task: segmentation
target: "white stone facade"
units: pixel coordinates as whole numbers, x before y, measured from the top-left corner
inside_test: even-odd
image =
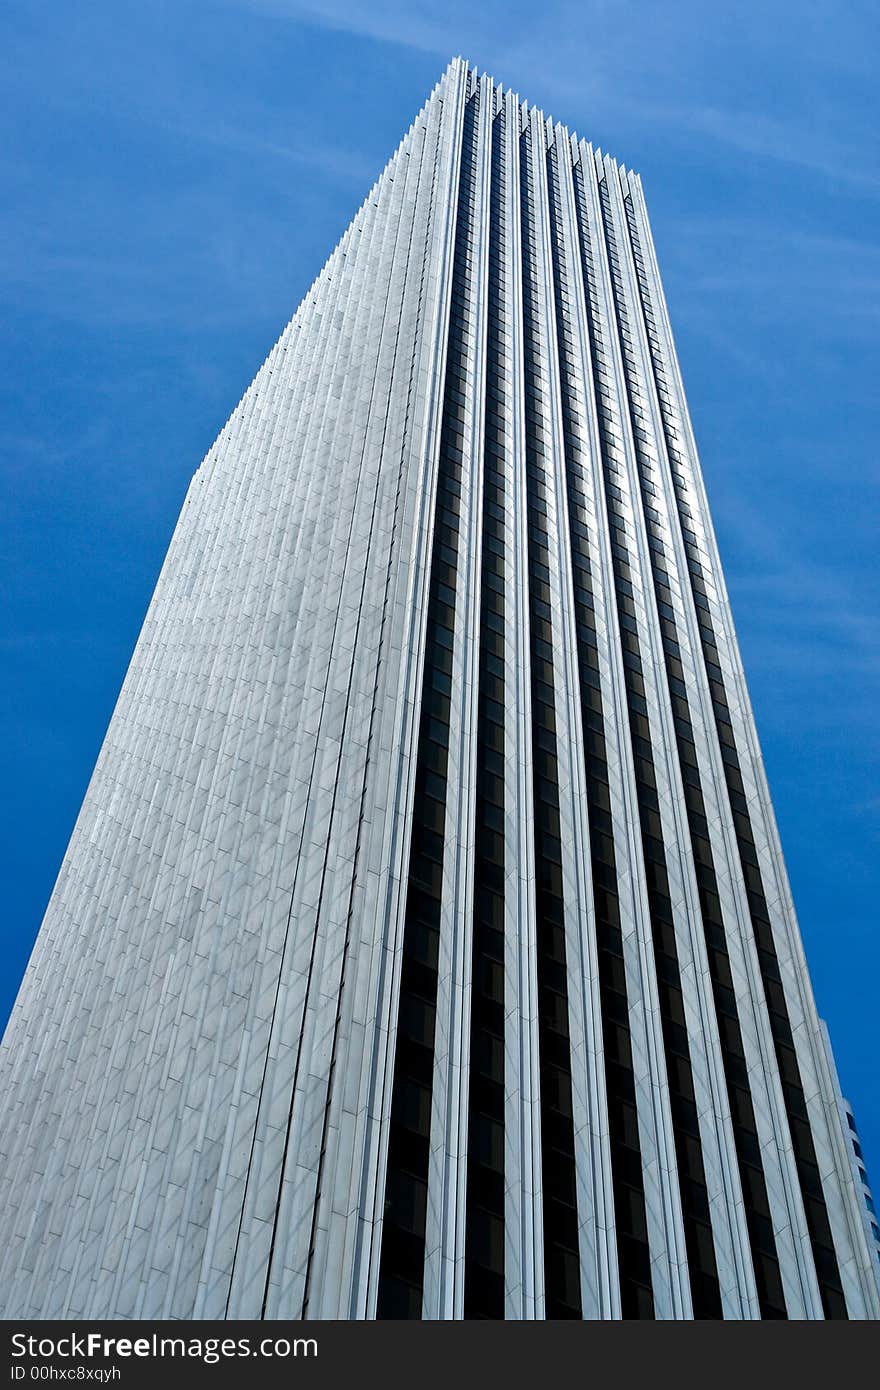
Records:
[[[638,178],[455,59],[194,476],[5,1037],[0,1058],[0,1316],[45,1318],[368,1318],[391,1315],[403,1296],[427,1319],[463,1318],[482,1303],[481,1268],[496,1269],[500,1317],[878,1317],[880,1306],[868,1240],[790,895]],[[415,1195],[399,1256],[383,1252],[383,1227],[397,1197],[388,1176],[392,1111],[403,1053],[398,1028],[414,855],[431,599],[445,545],[436,517],[443,458],[460,458],[453,587],[443,589],[452,627],[435,962],[430,966],[428,1123],[406,1179]],[[485,1161],[503,1196],[498,1218],[468,1190],[475,1059],[476,873],[487,528],[486,450],[496,440],[498,593],[503,601],[502,958],[498,984],[502,1152]],[[553,739],[548,817],[561,852],[553,873],[565,925],[551,950],[535,821],[540,752]],[[547,1146],[553,1130],[574,1176],[570,1232],[553,1226]],[[597,863],[613,864],[619,968],[599,949]],[[570,1091],[551,1104],[545,1010],[556,999],[567,1014],[558,1032]],[[547,611],[541,670],[555,702],[552,728],[536,735],[536,613]],[[490,429],[486,362],[504,363]],[[461,368],[449,425],[451,323]],[[584,702],[586,646],[595,653],[593,705]],[[504,1251],[476,1246],[497,1218]],[[603,754],[584,720],[601,710]],[[578,573],[589,573],[590,610],[581,612]],[[611,1053],[610,1031],[622,1040],[624,1077]],[[706,924],[707,892],[722,925]],[[623,1183],[627,1153],[642,1166]]]

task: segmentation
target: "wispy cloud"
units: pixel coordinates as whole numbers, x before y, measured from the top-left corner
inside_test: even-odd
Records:
[[[365,5],[348,3],[344,0],[325,0],[301,3],[297,0],[223,0],[230,8],[240,8],[275,18],[284,18],[425,52],[451,57],[460,51],[454,45],[454,34],[466,35],[475,46],[483,35],[489,41],[503,17],[503,5],[490,0],[478,7],[452,0],[440,6],[415,2],[404,5],[391,0],[377,0]]]
[[[435,55],[444,61],[458,52],[516,87],[520,74],[528,74],[527,89],[587,112],[593,120],[612,116],[626,128],[645,124],[702,139],[766,162],[787,165],[872,193],[880,189],[880,180],[871,125],[830,133],[809,107],[776,113],[779,83],[773,79],[783,60],[797,62],[798,43],[810,54],[816,46],[822,55],[824,81],[874,78],[858,33],[871,22],[860,5],[816,3],[804,9],[797,34],[772,22],[772,3],[753,15],[736,5],[735,15],[717,6],[709,27],[702,3],[684,3],[673,8],[606,0],[567,0],[529,12],[527,26],[512,21],[510,0],[490,0],[478,6],[458,0],[439,6],[419,0],[376,0],[368,5],[342,0],[220,0],[229,6]],[[768,80],[759,92],[761,106],[756,109],[754,91],[728,105],[705,101],[704,88],[721,55],[734,67],[738,48],[764,46]],[[590,134],[589,118],[581,133]]]
[[[783,120],[768,114],[693,104],[655,104],[649,98],[636,108],[641,118],[702,137],[713,143],[751,156],[757,161],[788,165],[823,179],[849,185],[868,193],[880,192],[880,170],[868,161],[873,157],[871,132],[850,131],[850,139],[844,141],[816,135],[804,120]]]
[[[880,311],[880,248],[865,236],[792,227],[785,202],[759,209],[751,217],[712,216],[707,212],[668,218],[661,226],[661,258],[674,325],[682,332],[682,349],[688,364],[699,371],[698,357],[714,359],[718,375],[731,373],[739,391],[758,394],[777,418],[783,411],[794,422],[799,418],[804,394],[829,401],[843,418],[859,419],[869,402],[856,403],[861,372],[853,372],[854,359],[876,362]]]
[[[817,550],[814,538],[803,533],[800,509],[790,496],[788,508],[769,511],[755,504],[742,486],[725,490],[715,516],[724,537],[727,578],[736,615],[746,615],[748,669],[753,678],[774,684],[775,722],[781,727],[783,709],[797,706],[797,730],[843,727],[862,730],[867,742],[875,745],[874,699],[880,691],[880,622],[875,599],[858,565],[831,550]],[[781,459],[782,479],[790,479],[790,467]],[[815,698],[818,684],[825,685],[826,699]],[[811,486],[806,476],[801,485],[808,494]],[[830,502],[835,490],[827,489],[826,495]]]

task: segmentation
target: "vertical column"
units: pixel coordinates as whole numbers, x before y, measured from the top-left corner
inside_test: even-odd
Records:
[[[414,384],[422,420],[402,498],[401,555],[389,607],[388,648],[380,716],[375,739],[374,782],[364,860],[353,899],[353,912],[362,920],[361,943],[371,962],[364,995],[358,992],[358,1012],[363,1020],[365,1047],[356,1088],[360,1134],[352,1165],[353,1185],[348,1212],[357,1212],[356,1222],[348,1221],[347,1240],[353,1254],[344,1317],[377,1316],[384,1221],[394,1211],[386,1196],[395,1058],[397,1049],[414,803],[417,783],[420,715],[428,628],[428,599],[437,516],[437,489],[451,313],[451,297],[464,109],[468,80],[467,66],[455,59],[441,85],[442,120],[440,154],[434,189],[436,232],[426,268],[425,297],[429,312],[417,354]],[[426,1134],[431,1116],[417,1077],[412,1077],[410,1123]],[[405,1291],[405,1315],[419,1317],[422,1297]],[[427,926],[420,933],[428,965],[435,959]],[[424,1204],[410,1207],[411,1220],[424,1222]],[[423,1254],[416,1271],[423,1278]]]
[[[503,1319],[505,1307],[505,1129],[504,1047],[505,1043],[504,926],[506,863],[504,839],[504,759],[507,671],[502,657],[508,616],[505,603],[505,530],[510,501],[505,488],[507,374],[505,364],[508,325],[505,310],[505,266],[502,254],[505,227],[503,143],[504,122],[491,87],[484,94],[484,112],[488,112],[491,148],[490,187],[484,213],[488,234],[480,558],[480,589],[475,780],[475,822],[473,868],[473,933],[471,962],[466,1183],[464,1201],[465,1226],[463,1316]]]
[[[491,80],[472,71],[471,120],[463,145],[462,189],[468,180],[468,236],[453,292],[465,313],[459,345],[464,372],[455,391],[455,441],[449,454],[461,458],[460,488],[455,494],[458,501],[458,562],[455,586],[451,693],[439,692],[443,710],[449,710],[449,739],[431,1129],[431,1166],[428,1180],[423,1317],[449,1319],[463,1316],[467,1163],[475,838],[483,828],[475,824],[477,745],[478,658],[480,634],[481,552],[492,121],[494,109]],[[452,420],[452,385],[450,381],[445,409]],[[423,702],[435,699],[435,693],[424,691]]]
[[[473,96],[464,105],[450,313],[440,440],[417,763],[391,1103],[385,1218],[383,1224],[377,1316],[419,1316],[423,1305],[430,1313],[439,1286],[438,1167],[442,1178],[444,1103],[443,1076],[438,1077],[437,1043],[445,1057],[449,989],[454,986],[448,953],[456,957],[457,922],[450,920],[451,860],[445,849],[458,827],[450,827],[448,809],[450,786],[455,796],[458,750],[451,742],[453,700],[461,701],[463,656],[458,610],[461,586],[467,583],[471,568],[462,542],[469,534],[469,456],[465,451],[474,419],[473,385],[474,295],[470,271],[473,260],[479,101]]]
[[[565,665],[560,597],[556,484],[554,454],[559,442],[558,393],[554,394],[552,274],[547,238],[546,139],[544,122],[538,112],[524,110],[524,129],[521,137],[520,202],[523,301],[526,500],[535,883],[543,1225],[544,1245],[545,1313],[548,1318],[581,1318],[583,1299],[574,1125],[573,1046],[582,1045],[583,1023],[576,1010],[573,1019],[568,990],[569,920],[579,909],[578,870],[570,851],[572,838]]]
[[[527,503],[523,318],[522,244],[520,213],[521,152],[521,105],[514,93],[504,93],[505,232],[504,253],[508,268],[506,314],[510,326],[509,365],[509,451],[506,462],[505,491],[512,499],[505,554],[505,611],[512,616],[505,626],[504,658],[511,685],[506,726],[505,753],[505,860],[512,868],[505,881],[505,997],[508,1001],[505,1034],[505,1169],[507,1192],[505,1219],[506,1316],[511,1319],[539,1319],[545,1316],[543,1223],[541,1210],[540,1073],[538,1034],[537,952],[533,818],[532,706],[530,680]]]

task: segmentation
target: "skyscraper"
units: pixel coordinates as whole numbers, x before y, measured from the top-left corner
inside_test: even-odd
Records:
[[[457,59],[452,63],[194,476],[6,1035],[2,1055],[0,1300],[5,1317],[866,1318],[879,1313],[870,1252],[780,850],[638,178]]]

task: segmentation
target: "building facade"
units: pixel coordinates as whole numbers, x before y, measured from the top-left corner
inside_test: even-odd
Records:
[[[872,1269],[880,1293],[880,1219],[866,1168],[866,1162],[852,1105],[841,1093],[827,1026],[822,1019],[821,1029],[835,1086],[835,1095],[845,1134],[849,1144],[850,1165],[857,1192],[861,1199],[860,1207],[868,1245],[873,1254]]]
[[[868,1318],[879,1314],[871,1251],[792,906],[638,177],[457,59],[453,61],[193,478],[4,1041],[0,1079],[0,1310],[5,1317],[226,1318]]]

